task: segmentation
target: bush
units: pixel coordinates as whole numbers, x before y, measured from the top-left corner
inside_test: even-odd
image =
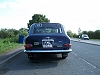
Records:
[[[5,38],[7,39],[0,39],[0,54],[7,52],[10,50],[14,50],[12,49],[23,46],[23,44],[22,44],[11,42],[11,39],[9,38]]]

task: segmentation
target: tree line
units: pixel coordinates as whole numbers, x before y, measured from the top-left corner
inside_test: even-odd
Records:
[[[71,38],[78,38],[80,34],[80,36],[83,34],[87,34],[88,35],[90,39],[100,39],[100,30],[90,31],[83,31],[79,34],[74,33],[70,30],[68,30],[67,33]]]
[[[24,28],[20,28],[19,30],[13,29],[8,29],[4,28],[6,29],[1,29],[0,32],[0,39],[5,39],[4,43],[5,42],[11,42],[9,43],[14,42],[18,43],[19,37],[19,35],[27,36],[28,32],[28,29]]]

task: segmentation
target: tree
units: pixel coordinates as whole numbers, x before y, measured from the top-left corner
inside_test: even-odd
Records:
[[[29,20],[29,23],[27,23],[29,29],[30,27],[33,23],[37,23],[46,22],[50,22],[50,20],[48,18],[47,19],[45,15],[39,14],[35,14],[32,16],[32,20]]]
[[[100,39],[100,30],[96,30],[95,33],[95,37],[96,39]]]
[[[0,32],[0,38],[4,38],[4,39],[8,37],[8,33],[7,29],[1,29]]]
[[[67,33],[69,37],[73,37],[73,34],[71,30],[68,30]]]
[[[75,33],[73,33],[73,38],[78,38],[79,36]]]
[[[27,36],[28,34],[28,29],[24,28],[20,28],[19,31],[19,35],[22,35]]]
[[[88,31],[87,33],[90,39],[95,39],[95,33],[92,31]]]
[[[89,32],[87,31],[83,31],[82,34],[87,34]]]

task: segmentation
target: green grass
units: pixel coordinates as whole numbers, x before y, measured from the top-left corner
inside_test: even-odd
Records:
[[[10,43],[8,40],[6,43],[4,39],[0,39],[0,54],[2,54],[6,52],[10,51],[16,48],[23,46],[23,44],[16,43],[12,42]]]

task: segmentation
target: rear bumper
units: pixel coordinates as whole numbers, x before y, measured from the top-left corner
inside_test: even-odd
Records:
[[[81,39],[88,40],[89,40],[89,38],[83,38]]]
[[[24,50],[24,53],[67,53],[72,52],[72,49],[67,49],[69,50]]]

